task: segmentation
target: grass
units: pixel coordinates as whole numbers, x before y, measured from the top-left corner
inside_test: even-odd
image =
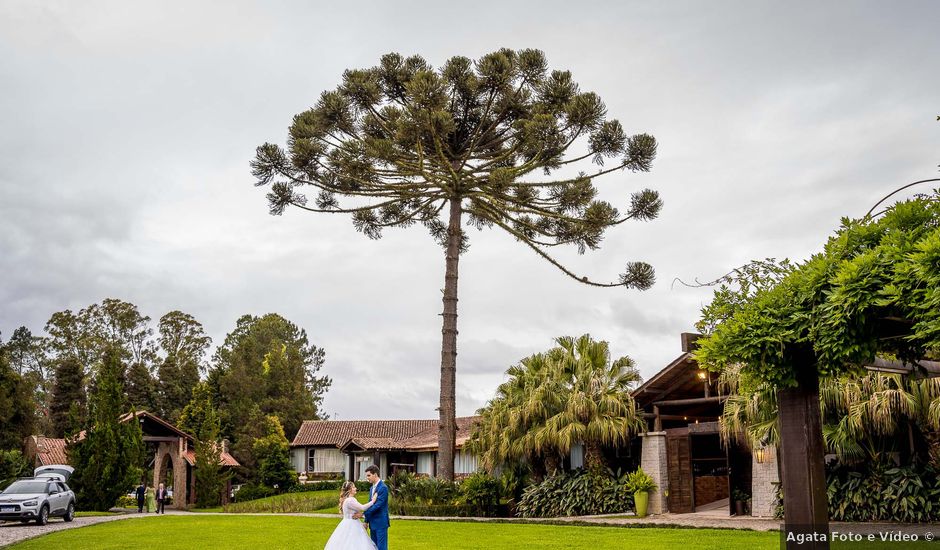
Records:
[[[393,522],[390,532],[391,545],[397,550],[456,550],[540,548],[550,550],[589,548],[596,550],[631,548],[658,549],[688,549],[691,545],[702,550],[769,550],[779,548],[778,533],[767,532],[696,529],[594,527],[498,523],[483,523],[398,520]],[[201,548],[208,550],[253,547],[269,549],[322,549],[337,523],[335,519],[286,516],[207,515],[153,517],[123,520],[56,532],[11,546],[10,550],[45,550],[49,548],[90,549],[125,549],[132,540],[159,540],[161,550]]]
[[[249,501],[232,503],[223,507],[221,511],[228,513],[332,513],[339,514],[337,506],[339,494],[338,490],[324,490],[320,491],[309,491],[294,493],[286,493]]]
[[[75,514],[76,517],[85,517],[108,516],[121,515],[121,512],[95,511],[77,511]]]

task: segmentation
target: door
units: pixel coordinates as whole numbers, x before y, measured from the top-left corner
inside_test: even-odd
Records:
[[[689,513],[694,511],[693,503],[694,499],[692,480],[693,479],[691,462],[690,439],[685,428],[685,432],[672,435],[667,432],[667,464],[669,488],[668,501],[669,511],[673,513]]]

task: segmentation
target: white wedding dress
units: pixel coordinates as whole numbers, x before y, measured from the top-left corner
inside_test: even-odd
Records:
[[[355,497],[350,496],[345,499],[342,506],[343,518],[334,531],[325,546],[325,550],[378,550],[367,533],[363,523],[351,516],[357,512],[361,512],[371,506],[371,502],[365,505],[360,504]]]

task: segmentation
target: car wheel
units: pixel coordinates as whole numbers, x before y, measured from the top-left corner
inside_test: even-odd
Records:
[[[41,509],[39,515],[36,520],[37,525],[42,526],[48,524],[49,511],[48,507],[44,505]]]
[[[65,514],[63,518],[65,522],[70,522],[74,519],[75,515],[75,510],[74,503],[70,502],[68,506]]]

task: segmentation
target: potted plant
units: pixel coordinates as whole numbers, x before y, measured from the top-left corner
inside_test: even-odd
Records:
[[[639,467],[635,472],[628,474],[627,483],[634,497],[636,516],[641,518],[647,516],[649,493],[656,490],[657,486],[654,480]]]
[[[740,489],[735,489],[732,496],[735,502],[735,510],[737,516],[742,516],[746,515],[747,510],[747,503],[751,498],[749,494],[744,491]]]

